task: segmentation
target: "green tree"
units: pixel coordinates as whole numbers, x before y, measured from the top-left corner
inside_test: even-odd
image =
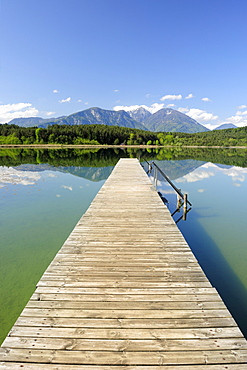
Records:
[[[35,131],[36,142],[37,144],[40,143],[40,134],[41,128],[37,128]]]
[[[52,144],[55,143],[55,134],[53,133],[49,135],[48,139],[48,143]]]

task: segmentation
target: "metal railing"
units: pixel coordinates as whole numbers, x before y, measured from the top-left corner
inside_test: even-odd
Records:
[[[148,169],[147,174],[151,174],[152,170],[154,170],[154,176],[153,174],[154,180],[154,184],[157,189],[158,175],[158,173],[160,173],[166,181],[170,184],[177,194],[177,207],[175,211],[170,215],[174,216],[178,211],[179,213],[182,206],[183,206],[183,215],[175,222],[178,223],[181,219],[186,220],[186,217],[187,213],[192,209],[190,208],[187,207],[188,203],[191,207],[192,206],[191,202],[188,199],[188,194],[184,193],[184,195],[181,191],[181,189],[178,189],[169,178],[160,168],[154,161],[151,162],[145,161],[148,165]]]
[[[147,162],[150,167],[149,168],[149,172],[151,172],[152,168],[153,165],[154,167],[154,180],[157,185],[158,176],[158,172],[160,172],[160,173],[165,179],[173,188],[179,196],[180,198],[184,200],[184,202],[189,204],[191,207],[192,205],[187,198],[188,198],[186,192],[184,195],[181,191],[181,190],[176,187],[168,177],[160,168],[156,163],[152,161],[151,163]]]

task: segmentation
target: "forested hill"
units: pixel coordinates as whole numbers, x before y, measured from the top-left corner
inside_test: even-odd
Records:
[[[116,126],[98,125],[94,124],[90,125],[77,125],[73,126],[63,125],[53,125],[46,128],[29,127],[27,128],[6,124],[0,125],[0,144],[27,144],[58,144],[69,145],[73,144],[118,145],[122,144],[129,145],[156,145],[189,146],[193,145],[200,146],[247,146],[247,127],[231,129],[210,131],[190,134],[178,132],[153,132],[142,130]]]
[[[243,127],[230,129],[216,130],[206,132],[194,133],[196,134],[177,133],[177,138],[180,143],[185,145],[214,146],[247,146],[247,126]]]

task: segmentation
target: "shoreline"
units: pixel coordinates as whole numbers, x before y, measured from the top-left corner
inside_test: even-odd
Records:
[[[78,145],[74,144],[75,145],[55,144],[33,144],[29,145],[21,144],[0,144],[0,149],[4,149],[8,148],[15,149],[25,148],[26,149],[63,149],[67,148],[71,149],[76,148],[87,149],[99,149],[118,148],[122,149],[129,148],[148,149],[175,148],[205,148],[212,149],[210,148],[221,149],[247,149],[247,146],[209,146],[187,145],[180,146],[166,145],[96,145],[82,144]]]

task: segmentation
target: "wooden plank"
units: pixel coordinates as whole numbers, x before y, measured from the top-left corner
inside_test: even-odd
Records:
[[[73,279],[67,278],[63,276],[55,276],[49,277],[44,277],[38,282],[37,286],[58,287],[99,287],[103,288],[110,287],[117,287],[126,288],[130,287],[134,285],[138,288],[168,288],[185,287],[189,288],[196,287],[211,287],[210,283],[207,281],[196,281],[190,282],[186,281],[182,282],[172,282],[164,281],[166,282],[148,280],[144,281],[142,280],[134,281],[129,281],[121,280],[117,281],[115,280],[105,279],[101,281],[96,280],[92,281],[88,281],[87,279],[79,278],[77,277],[75,282]]]
[[[142,271],[147,270],[147,268],[152,266],[153,269],[157,268],[158,269],[163,269],[163,271],[170,270],[177,268],[187,268],[191,270],[195,269],[195,270],[200,271],[200,266],[196,262],[192,261],[180,260],[174,259],[173,260],[171,256],[171,261],[167,260],[162,260],[156,261],[150,260],[142,261],[137,258],[139,257],[132,257],[136,259],[133,263],[131,260],[131,255],[129,261],[124,260],[118,257],[114,260],[108,261],[104,261],[99,255],[98,260],[88,262],[86,261],[75,259],[73,267],[77,268],[78,267],[82,267],[89,268],[94,266],[98,266],[103,268],[105,267],[109,268],[113,266],[116,267],[122,267],[134,270],[138,270]],[[67,266],[71,266],[72,261],[66,261],[60,260],[62,261],[55,261],[53,265],[49,268],[63,269],[65,270]],[[50,272],[49,270],[46,272]]]
[[[231,317],[230,313],[226,308],[222,309],[211,309],[207,310],[202,308],[195,310],[190,309],[174,310],[163,309],[151,310],[139,310],[131,309],[133,310],[116,309],[118,310],[110,309],[87,309],[56,309],[51,308],[47,309],[35,309],[26,307],[22,313],[22,317],[53,317],[82,318],[131,318],[135,319],[136,318],[142,319],[148,318],[152,319],[181,318],[189,318],[212,317]]]
[[[184,340],[174,339],[169,340],[159,338],[159,340],[155,339],[129,339],[125,340],[121,339],[97,339],[59,338],[13,337],[7,337],[4,344],[4,347],[18,349],[19,348],[32,349],[65,350],[72,351],[104,351],[117,352],[121,351],[128,352],[133,352],[170,351],[194,351],[196,347],[196,351],[217,350],[230,350],[234,351],[240,349],[247,350],[247,344],[245,338],[218,338],[182,339]]]
[[[205,301],[201,302],[195,301],[189,301],[189,299],[186,301],[169,301],[163,302],[147,301],[129,302],[129,301],[125,303],[121,301],[111,302],[110,306],[112,310],[128,309],[139,310],[149,310],[153,309],[164,310],[180,310],[184,309],[186,303],[186,310],[193,310],[200,309],[204,310],[211,309],[220,309],[225,308],[224,304],[221,300],[213,301]],[[52,301],[29,301],[25,308],[51,309],[52,308],[74,309],[89,310],[97,308],[98,310],[109,309],[109,302],[102,301],[90,302],[82,301],[84,302],[72,301],[61,301],[56,300]]]
[[[128,352],[123,350],[117,351],[98,351],[58,350],[40,350],[20,348],[6,348],[0,348],[0,361],[5,361],[7,356],[9,361],[37,362],[40,363],[67,364],[73,364],[114,365],[161,365],[178,365],[201,364],[222,364],[234,363],[239,365],[239,369],[241,369],[241,363],[246,364],[247,358],[247,350],[215,350],[181,351],[165,351],[151,352],[147,351],[135,352]]]
[[[103,328],[82,328],[42,327],[44,326],[36,327],[25,326],[25,327],[15,325],[10,333],[10,337],[23,337],[46,338],[69,338],[102,339],[111,339],[115,338],[120,339],[167,339],[188,339],[227,338],[241,338],[242,334],[238,327],[228,327],[216,328],[212,327],[206,328],[182,328],[164,329],[126,328],[111,329]]]
[[[33,317],[25,317],[21,315],[16,322],[16,326],[31,326],[35,327],[39,326],[46,327],[57,327],[80,328],[146,328],[154,329],[165,328],[204,328],[213,327],[217,328],[224,327],[235,327],[236,324],[232,317],[212,317],[190,318],[149,319],[129,319],[117,318],[113,319],[93,318],[53,318],[45,317],[47,318]]]
[[[10,363],[0,363],[0,369],[3,370],[21,370],[19,369],[32,370],[43,369],[48,370],[175,370],[173,369],[180,370],[222,370],[226,369],[231,370],[247,370],[247,364],[229,364],[219,365],[215,364],[211,365],[210,364],[204,365],[191,365],[187,366],[181,365],[174,365],[177,367],[166,365],[161,365],[155,366],[149,365],[147,369],[147,366],[137,365],[121,365],[123,366],[100,365],[100,367],[97,365],[76,365],[68,364],[70,365],[56,364],[56,365],[45,363],[47,364],[41,364],[18,362],[12,362]]]
[[[83,217],[79,221],[67,240],[42,277],[34,293],[0,349],[0,369],[6,370],[10,369],[103,370],[156,370],[160,369],[173,370],[218,370],[225,369],[236,370],[247,369],[247,343],[232,317],[216,291],[209,282],[166,208],[137,160],[126,160],[119,162]]]
[[[42,287],[38,287],[36,290],[37,294],[69,294],[82,294],[86,295],[86,294],[90,295],[94,294],[125,295],[163,295],[170,295],[175,293],[177,295],[187,295],[194,294],[192,295],[209,294],[217,294],[216,290],[212,287],[206,288],[184,288],[178,287],[174,293],[174,289],[166,288],[161,289],[157,288],[150,289],[148,288],[91,288],[93,287],[88,288],[84,287],[72,288]]]
[[[181,301],[187,302],[188,300],[202,302],[206,299],[208,301],[214,300],[215,295],[208,295],[206,294],[201,296],[200,294],[196,295],[190,294],[191,295],[185,294],[186,295],[180,294],[175,295],[167,294],[163,294],[158,295],[152,294],[147,295],[135,294],[136,295],[126,294],[128,295],[118,294],[115,295],[111,294],[107,295],[107,294],[71,294],[62,293],[56,294],[42,294],[34,293],[30,299],[40,301],[51,301],[55,300],[68,301],[76,301],[83,302],[90,301],[99,302],[97,301],[114,302],[118,301],[121,302],[126,302],[153,301],[158,302],[177,301]]]

